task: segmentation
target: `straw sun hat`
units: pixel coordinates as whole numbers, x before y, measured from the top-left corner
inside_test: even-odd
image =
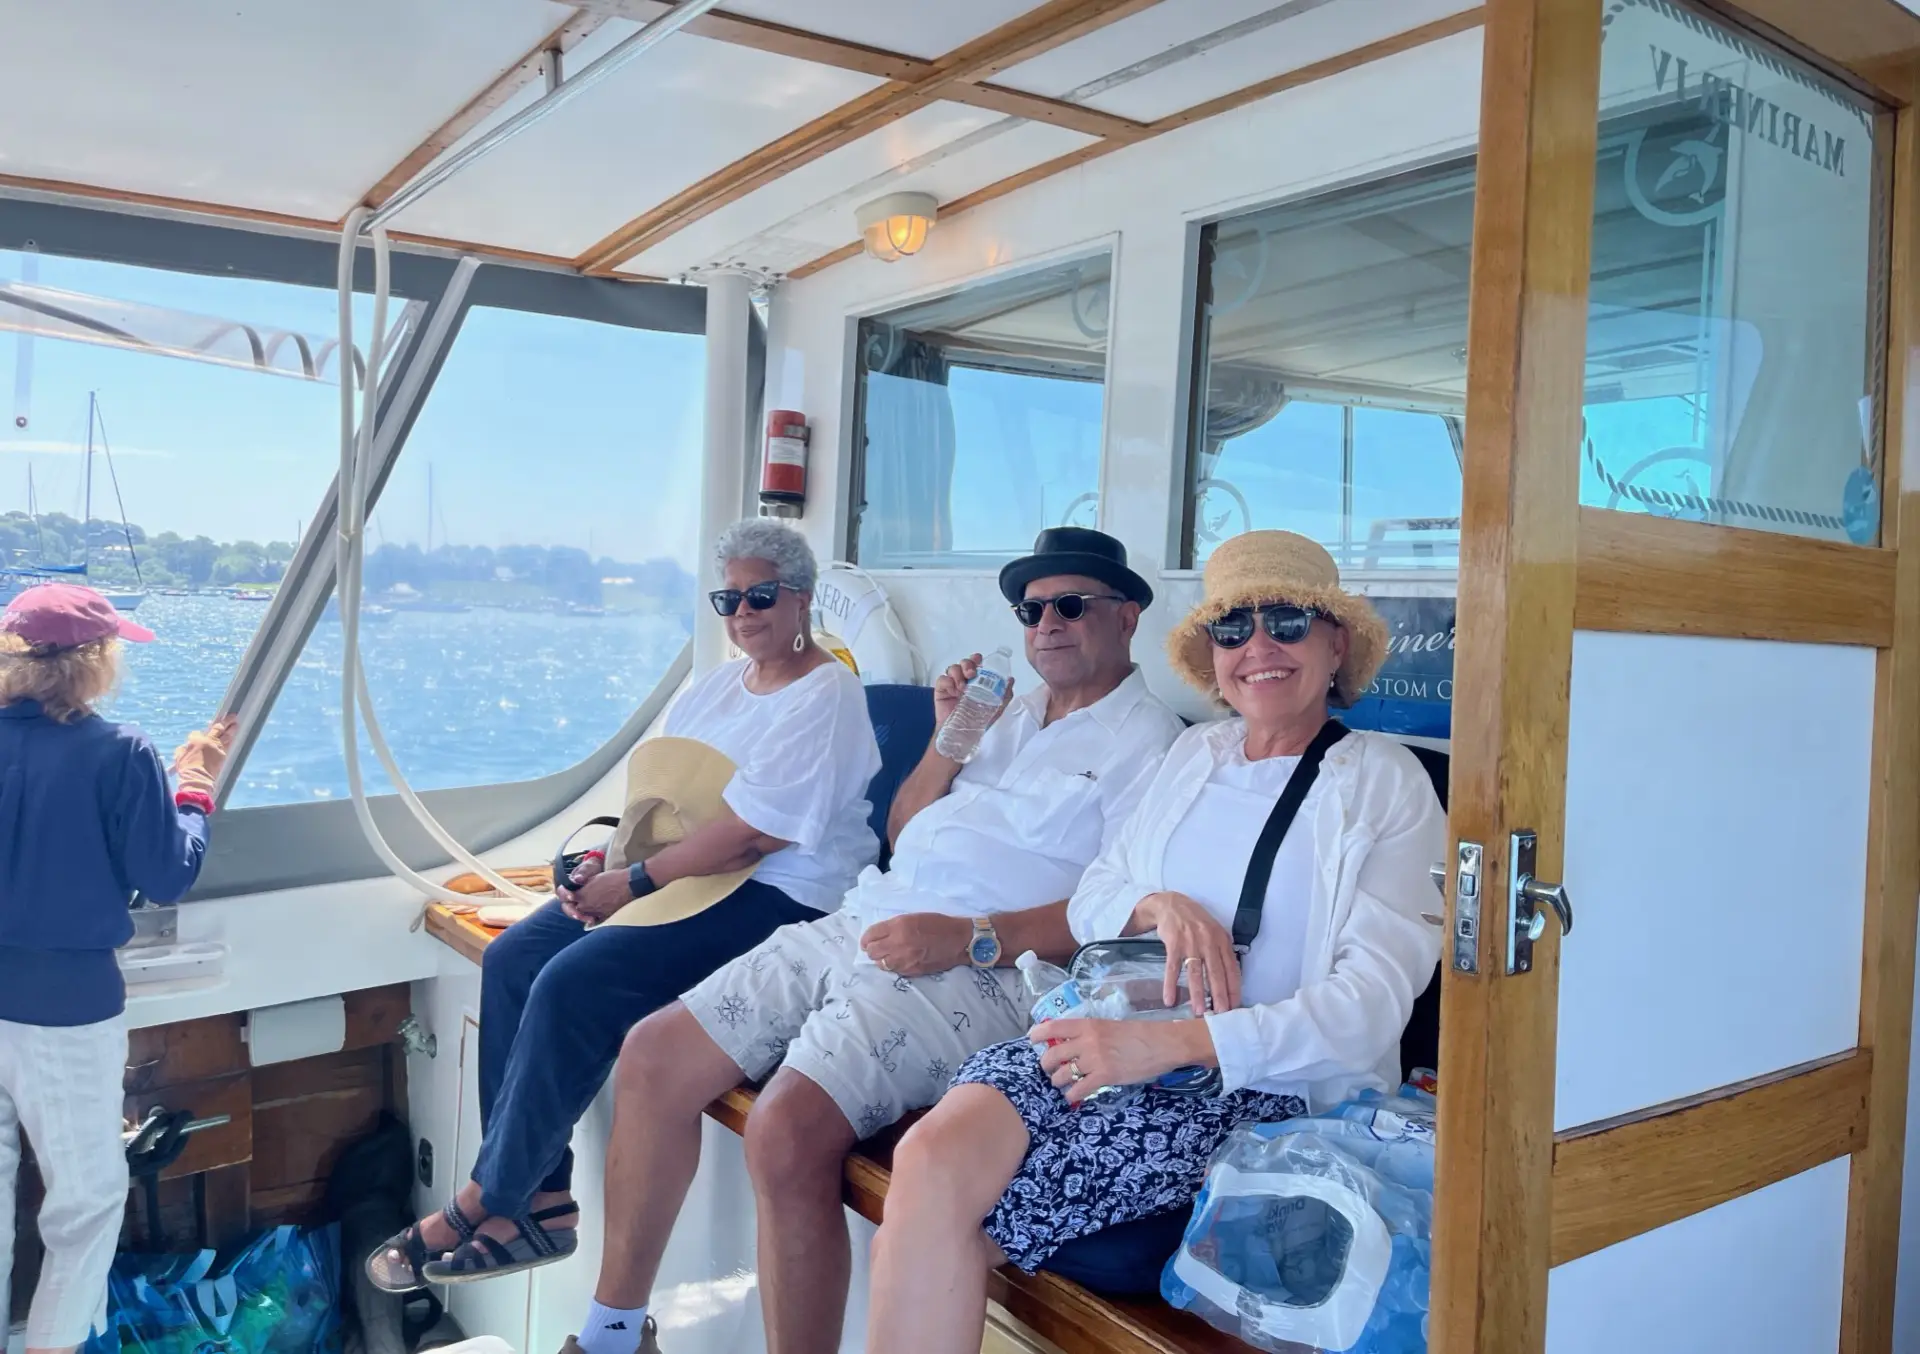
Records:
[[[1219,700],[1207,625],[1236,608],[1281,603],[1306,607],[1337,621],[1348,632],[1348,653],[1334,680],[1333,703],[1345,708],[1367,689],[1387,656],[1389,637],[1386,625],[1367,600],[1342,589],[1334,560],[1322,546],[1296,533],[1274,530],[1244,532],[1215,549],[1204,570],[1204,598],[1173,631],[1167,645],[1172,668],[1192,686]]]
[[[643,740],[628,761],[626,805],[607,851],[606,869],[622,871],[718,817],[724,805],[723,792],[737,770],[727,755],[695,739],[662,736]],[[754,865],[724,873],[676,879],[625,905],[603,924],[615,926],[652,926],[683,920],[709,908],[731,894],[754,873]]]

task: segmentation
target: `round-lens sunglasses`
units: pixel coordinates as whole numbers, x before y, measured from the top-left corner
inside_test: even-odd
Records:
[[[1023,626],[1033,629],[1041,623],[1047,607],[1051,605],[1062,621],[1072,623],[1082,619],[1086,613],[1088,602],[1095,600],[1126,601],[1126,598],[1110,594],[1090,594],[1070,593],[1047,598],[1031,598],[1012,604],[1013,613]]]

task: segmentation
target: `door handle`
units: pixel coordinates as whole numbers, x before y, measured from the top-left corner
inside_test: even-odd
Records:
[[[1532,965],[1533,946],[1545,933],[1549,910],[1559,920],[1562,936],[1570,934],[1573,926],[1573,906],[1564,885],[1546,883],[1537,879],[1534,872],[1538,838],[1531,829],[1511,833],[1509,864],[1509,914],[1511,930],[1506,969],[1509,975],[1530,972]]]
[[[1519,881],[1518,892],[1533,904],[1533,915],[1528,927],[1530,939],[1537,941],[1545,931],[1547,916],[1543,908],[1550,908],[1559,921],[1562,935],[1569,935],[1573,927],[1573,912],[1570,898],[1564,886],[1546,884],[1524,875]]]

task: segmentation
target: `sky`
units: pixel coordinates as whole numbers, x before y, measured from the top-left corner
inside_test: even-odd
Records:
[[[667,556],[693,565],[701,448],[703,339],[476,307],[464,324],[369,526],[372,543],[426,544],[428,464],[434,467],[433,544],[578,546],[625,561]],[[20,381],[19,335],[0,332],[0,512],[25,509],[30,463],[40,509],[78,515],[83,497],[88,393],[96,391],[129,519],[153,533],[204,534],[218,541],[290,539],[310,516],[338,466],[338,389],[334,385],[54,338],[32,339],[30,380]],[[21,281],[24,262],[43,286],[325,338],[336,334],[337,303],[332,291],[233,278],[193,276],[116,264],[0,250],[0,281]],[[116,516],[105,463],[95,463],[94,516]],[[360,297],[355,339],[364,346],[372,303]]]

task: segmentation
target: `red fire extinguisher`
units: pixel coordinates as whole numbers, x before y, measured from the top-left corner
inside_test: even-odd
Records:
[[[762,482],[759,495],[763,515],[796,518],[802,515],[806,494],[807,458],[810,430],[804,414],[787,410],[775,410],[768,413]]]

